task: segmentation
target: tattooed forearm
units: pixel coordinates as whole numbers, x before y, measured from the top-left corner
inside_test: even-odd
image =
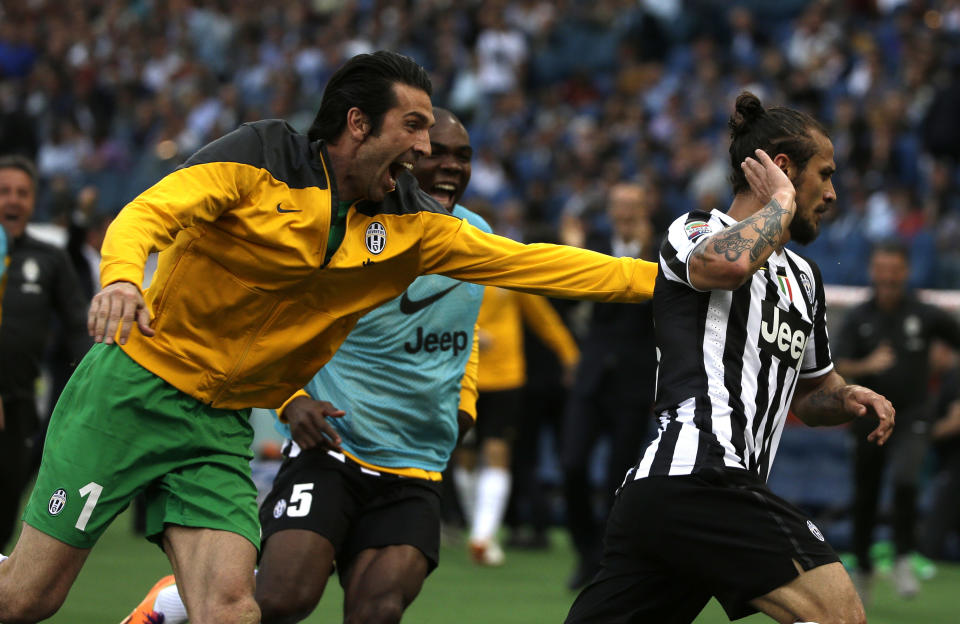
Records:
[[[751,228],[757,233],[758,238],[751,250],[750,259],[752,263],[757,261],[767,249],[777,246],[782,239],[783,231],[782,216],[789,213],[776,199],[771,199],[764,209],[754,215],[757,220],[751,223]]]
[[[772,253],[783,244],[784,230],[792,214],[793,198],[784,192],[782,199],[787,206],[786,210],[778,200],[772,200],[761,209],[739,222],[725,228],[709,237],[706,242],[695,247],[689,259],[690,277],[696,282],[695,287],[703,289],[735,289],[740,287],[765,263]]]
[[[845,384],[844,380],[833,370],[823,381],[815,380],[813,387],[805,388],[805,384],[802,379],[792,402],[791,411],[809,426],[837,425],[850,421],[854,415],[846,406],[847,397],[856,387]]]
[[[728,231],[716,237],[713,246],[715,252],[724,256],[727,261],[734,262],[741,256],[743,252],[751,247],[751,241],[743,238],[738,231]]]
[[[797,406],[798,410],[817,415],[837,414],[843,412],[843,401],[842,392],[846,386],[819,389],[805,396],[801,406]]]
[[[745,250],[750,250],[749,258],[751,265],[755,266],[768,257],[771,250],[779,246],[783,233],[782,217],[790,212],[781,206],[777,200],[773,199],[762,210],[715,235],[712,241],[712,250],[729,262],[737,262]]]

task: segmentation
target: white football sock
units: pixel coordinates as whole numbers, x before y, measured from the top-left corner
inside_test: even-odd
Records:
[[[509,470],[503,468],[486,466],[481,468],[477,483],[477,489],[475,515],[471,533],[471,540],[480,541],[488,541],[495,537],[501,525],[508,501],[511,484],[511,476]]]
[[[468,525],[472,524],[474,519],[474,504],[477,493],[477,474],[475,470],[470,470],[461,466],[453,467],[454,483],[463,514],[464,518]]]
[[[4,555],[0,554],[0,562],[2,562],[7,559],[8,559],[8,557]]]
[[[159,591],[154,606],[154,611],[164,614],[164,624],[182,624],[188,621],[185,604],[180,596],[176,585],[171,585]]]

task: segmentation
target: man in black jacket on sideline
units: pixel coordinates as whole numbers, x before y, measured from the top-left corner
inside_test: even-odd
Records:
[[[24,156],[0,156],[0,221],[8,234],[10,263],[3,301],[3,321],[0,325],[0,394],[2,398],[4,419],[0,428],[0,499],[6,502],[0,506],[0,550],[8,543],[16,526],[20,500],[31,474],[31,446],[40,427],[35,386],[56,315],[63,328],[73,362],[78,362],[91,343],[86,330],[87,302],[72,266],[64,251],[29,235],[25,230],[35,208],[37,176],[34,164]]]

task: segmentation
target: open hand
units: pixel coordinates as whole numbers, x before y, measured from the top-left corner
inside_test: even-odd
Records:
[[[759,149],[755,150],[756,158],[747,157],[741,164],[742,169],[753,193],[764,206],[777,195],[789,195],[791,200],[795,195],[794,186],[782,169],[773,161],[765,151]]]
[[[893,431],[895,422],[895,410],[891,402],[881,395],[862,386],[852,385],[847,387],[843,400],[845,410],[857,417],[872,416],[878,420],[878,425],[868,436],[868,440],[882,446],[889,438]]]
[[[896,363],[896,355],[889,343],[883,343],[866,357],[866,363],[870,374],[877,374],[886,371]]]

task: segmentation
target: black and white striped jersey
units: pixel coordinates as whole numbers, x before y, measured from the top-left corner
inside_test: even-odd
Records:
[[[751,279],[737,290],[699,291],[690,284],[688,261],[693,250],[713,234],[737,222],[716,209],[712,212],[694,211],[673,222],[662,245],[653,303],[659,362],[655,411],[658,421],[658,435],[645,450],[638,465],[627,475],[627,480],[650,476],[683,475],[710,468],[743,468],[767,480],[798,378],[819,377],[833,369],[826,330],[824,291],[818,266],[789,250],[773,254]]]

